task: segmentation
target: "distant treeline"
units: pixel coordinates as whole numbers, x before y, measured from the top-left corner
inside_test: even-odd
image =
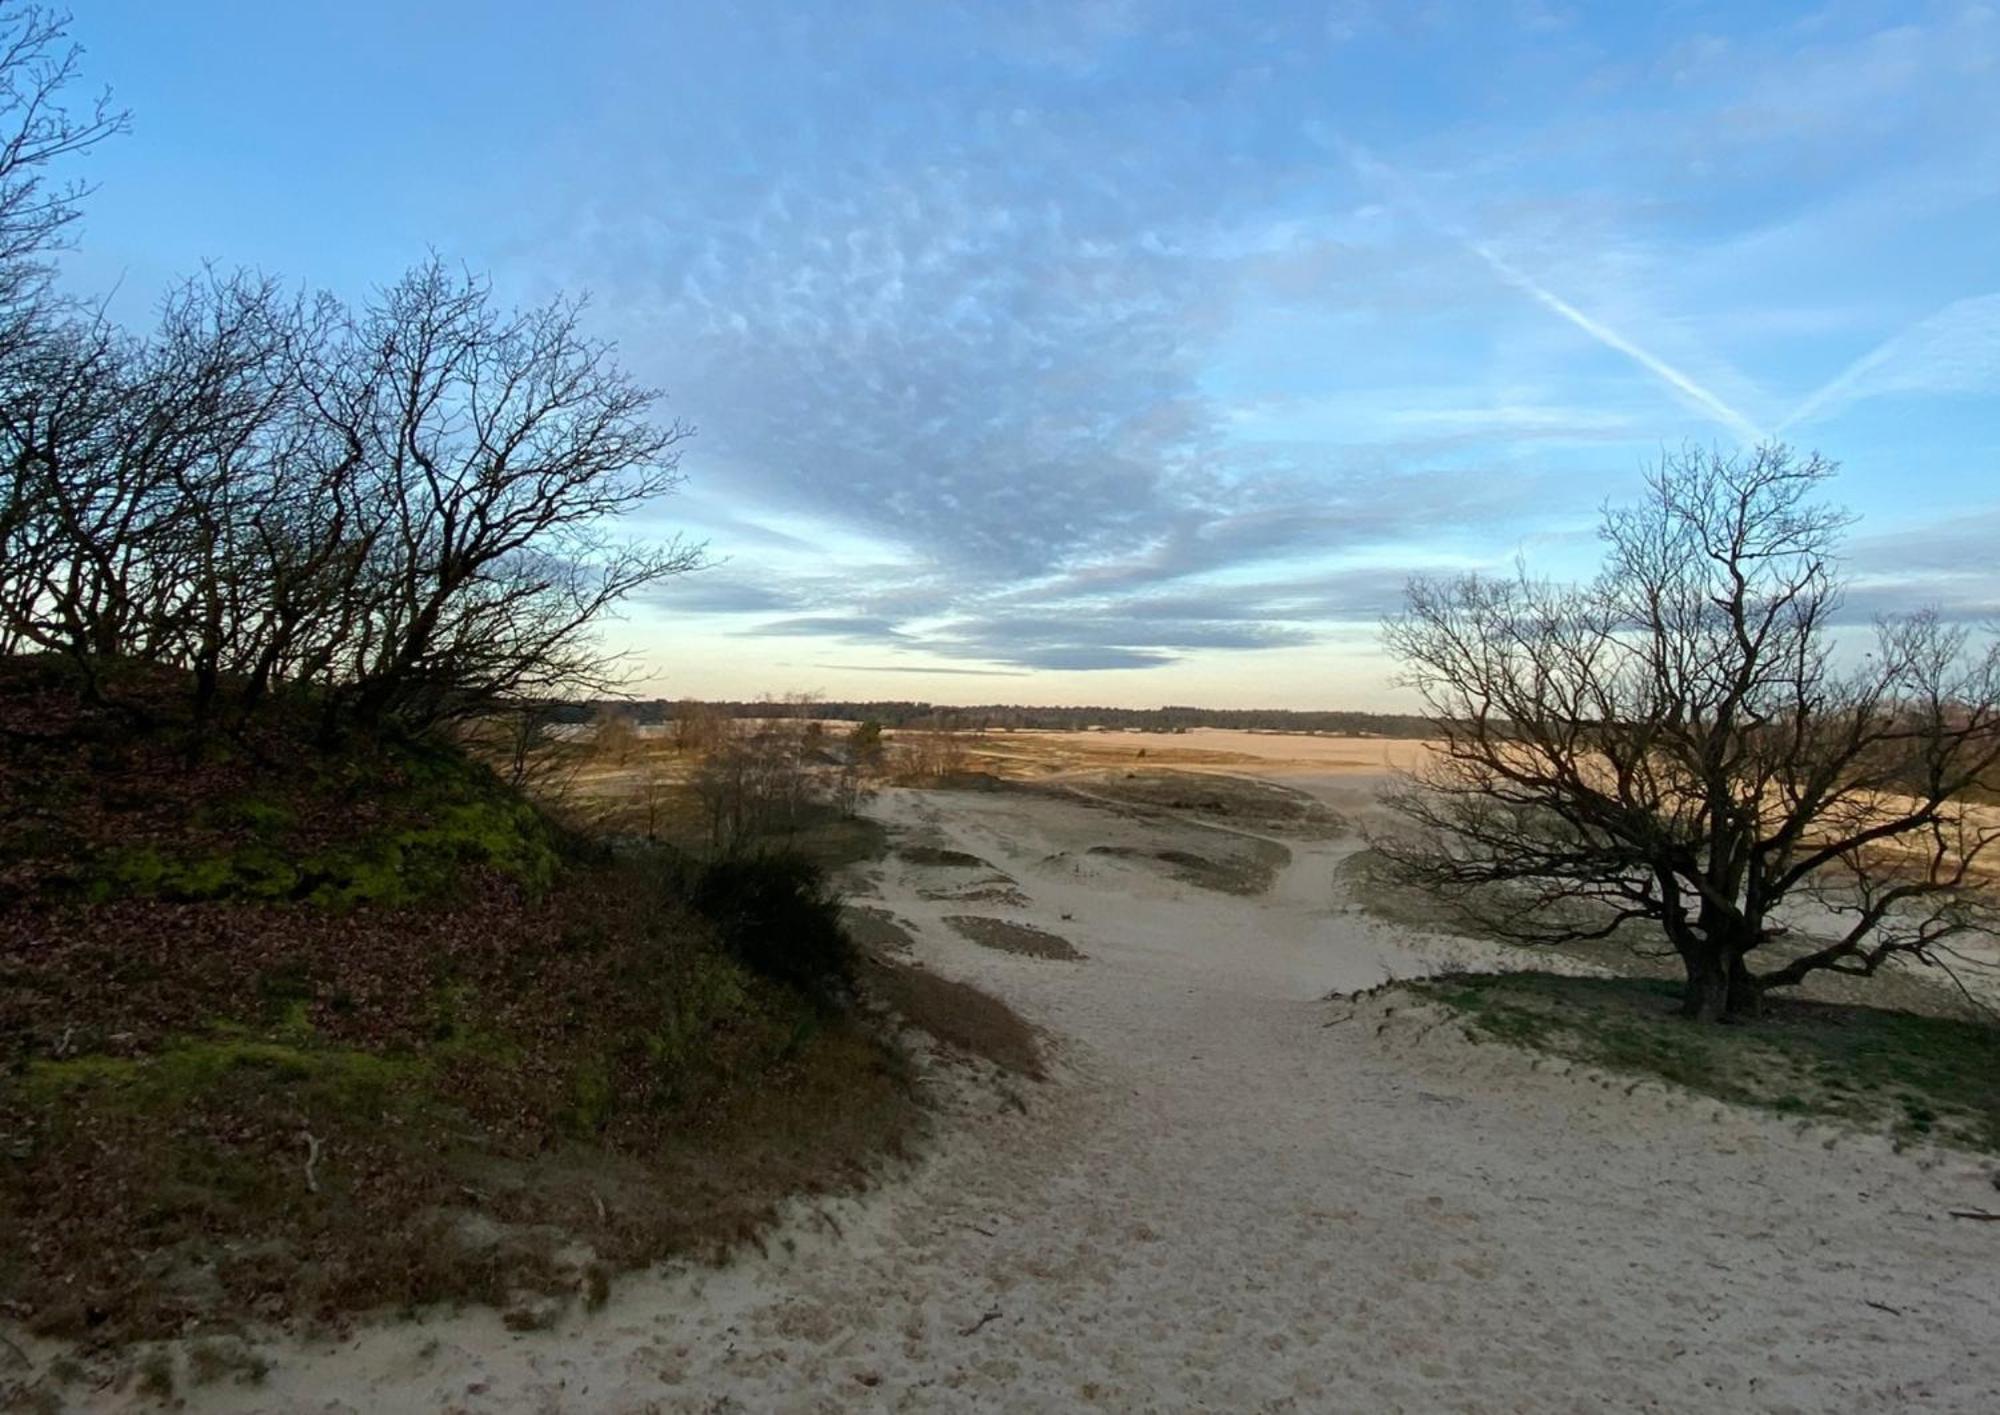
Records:
[[[1030,706],[1012,705],[942,706],[920,701],[820,701],[801,707],[766,701],[709,702],[700,706],[725,716],[757,718],[807,712],[819,718],[877,722],[888,728],[949,728],[963,730],[1081,730],[1099,728],[1165,733],[1206,728],[1417,738],[1433,734],[1427,720],[1412,715],[1326,710],[1233,709],[1172,706],[1145,709],[1098,706]],[[583,722],[605,713],[623,716],[642,725],[666,724],[688,709],[685,704],[665,700],[565,703],[560,710],[562,720]]]

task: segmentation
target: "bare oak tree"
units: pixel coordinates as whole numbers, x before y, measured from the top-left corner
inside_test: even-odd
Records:
[[[2000,815],[1975,799],[1995,784],[2000,761],[2000,647],[1927,614],[1875,624],[1872,653],[1842,642],[1834,551],[1848,518],[1813,499],[1834,467],[1772,445],[1738,457],[1690,452],[1662,459],[1641,505],[1605,513],[1603,570],[1589,585],[1475,577],[1411,583],[1406,610],[1386,625],[1386,643],[1433,718],[1438,750],[1388,799],[1404,826],[1377,842],[1404,876],[1476,911],[1500,935],[1529,944],[1607,937],[1636,919],[1659,930],[1685,967],[1684,1015],[1703,1021],[1755,1012],[1766,989],[1795,984],[1819,969],[1868,976],[1894,957],[1947,965],[1952,940],[1996,927],[1989,854],[2000,837]]]

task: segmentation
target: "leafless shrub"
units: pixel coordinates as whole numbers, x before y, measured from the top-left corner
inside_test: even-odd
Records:
[[[848,756],[835,752],[816,714],[817,698],[808,694],[794,694],[765,703],[763,716],[739,718],[691,714],[675,720],[697,722],[710,743],[690,774],[689,783],[702,808],[712,850],[730,855],[766,840],[792,836],[816,814],[830,809],[844,816],[856,812],[868,789],[865,771]]]
[[[697,700],[688,699],[675,704],[671,720],[671,739],[676,753],[692,754],[710,751],[720,743],[727,721],[711,706]]]
[[[641,740],[637,725],[629,715],[613,706],[606,705],[597,710],[590,728],[590,742],[592,753],[599,761],[620,767],[628,765],[640,747]]]
[[[898,732],[894,740],[900,774],[916,781],[934,781],[950,777],[965,770],[968,759],[966,741],[954,722],[940,713],[919,727]]]

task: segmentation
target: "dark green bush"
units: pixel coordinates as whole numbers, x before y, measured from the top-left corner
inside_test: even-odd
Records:
[[[821,867],[802,855],[786,851],[719,859],[694,868],[687,893],[692,908],[714,926],[724,950],[751,971],[793,987],[822,1004],[830,1004],[846,991],[854,972],[854,945],[840,920],[841,900]]]

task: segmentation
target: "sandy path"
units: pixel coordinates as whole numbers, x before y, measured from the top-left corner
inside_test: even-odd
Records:
[[[793,1223],[786,1240],[721,1270],[625,1280],[607,1311],[534,1336],[506,1334],[489,1312],[369,1330],[347,1345],[284,1353],[264,1389],[197,1392],[214,1408],[342,1410],[1288,1409],[1425,1410],[1989,1410],[2000,1408],[2000,1226],[1950,1221],[1945,1209],[1996,1204],[1983,1167],[1958,1157],[1893,1156],[1881,1145],[1640,1087],[1631,1094],[1455,1035],[1319,998],[1434,965],[1446,947],[1380,926],[1335,899],[1332,868],[1351,844],[1287,842],[1295,857],[1266,898],[1244,899],[1180,885],[1140,863],[1079,855],[1089,840],[1145,830],[1108,812],[1028,796],[889,792],[876,808],[898,826],[995,863],[1033,902],[1017,907],[922,898],[938,871],[892,861],[874,899],[915,926],[922,961],[1002,994],[1055,1038],[1056,1078],[1016,1109],[984,1084],[950,1086],[937,1144],[915,1175]],[[1088,956],[1057,963],[981,949],[936,920],[969,910],[1061,932]]]

